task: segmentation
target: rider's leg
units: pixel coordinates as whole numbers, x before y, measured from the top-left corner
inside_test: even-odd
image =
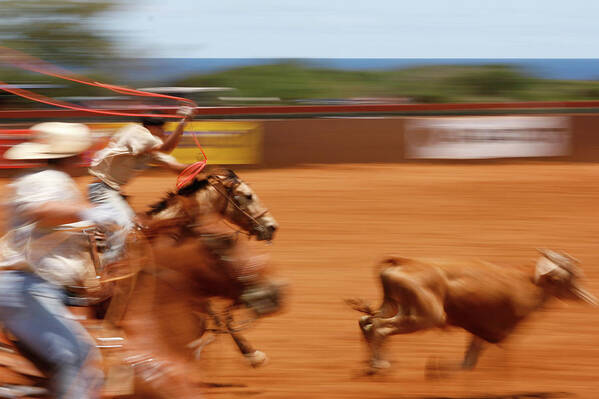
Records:
[[[55,396],[60,399],[91,398],[96,396],[94,392],[99,389],[102,373],[91,365],[91,358],[97,359],[98,354],[91,339],[80,325],[74,321],[63,303],[64,296],[61,289],[30,273],[12,271],[14,272],[2,272],[0,287],[0,319],[7,330],[19,340],[19,344],[49,367],[49,377]]]
[[[103,255],[104,263],[111,263],[117,260],[122,255],[129,230],[133,228],[135,213],[127,202],[118,191],[113,189],[105,184],[100,182],[93,182],[88,187],[88,194],[90,201],[98,207],[110,213],[118,223],[121,229],[111,233],[107,238],[108,250]]]

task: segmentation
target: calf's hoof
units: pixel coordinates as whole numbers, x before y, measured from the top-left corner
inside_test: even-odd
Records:
[[[359,324],[360,328],[364,330],[366,327],[372,323],[372,316],[361,316],[359,320]]]
[[[389,369],[391,365],[389,361],[377,359],[378,360],[371,360],[370,363],[370,369],[374,371],[373,374],[379,371]]]
[[[244,354],[244,356],[252,367],[255,368],[265,365],[268,361],[268,359],[265,353],[257,350],[253,352],[248,354]]]
[[[427,360],[425,368],[425,378],[433,380],[438,379],[447,378],[451,372],[459,370],[459,368],[452,364],[444,361],[438,357],[432,357]]]

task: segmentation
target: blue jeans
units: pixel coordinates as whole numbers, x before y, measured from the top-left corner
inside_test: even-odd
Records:
[[[43,371],[49,376],[51,390],[57,399],[85,399],[95,397],[102,381],[102,371],[85,364],[93,356],[99,356],[91,338],[81,326],[73,320],[63,302],[65,295],[63,290],[32,273],[19,271],[0,271],[0,321],[8,331],[18,339],[19,347],[35,362],[42,365]]]
[[[103,254],[104,263],[111,263],[119,258],[124,251],[125,241],[130,229],[134,226],[133,220],[135,216],[134,212],[127,202],[118,191],[101,182],[95,182],[88,185],[88,196],[90,201],[99,208],[104,210],[112,215],[122,229],[112,232],[107,238],[108,251]]]

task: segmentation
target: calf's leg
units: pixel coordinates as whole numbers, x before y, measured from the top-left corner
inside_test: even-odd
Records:
[[[442,301],[432,292],[417,285],[406,279],[391,275],[381,275],[387,289],[393,283],[395,290],[395,295],[386,295],[386,297],[392,298],[397,305],[398,312],[392,317],[371,317],[370,323],[360,322],[362,330],[371,350],[371,366],[375,368],[388,367],[388,363],[381,359],[381,349],[386,338],[396,334],[405,334],[421,330],[437,327],[443,327],[446,323],[446,316]]]
[[[480,338],[476,336],[472,336],[465,354],[461,367],[464,369],[471,370],[476,366],[479,357],[481,353],[484,348],[484,341]]]

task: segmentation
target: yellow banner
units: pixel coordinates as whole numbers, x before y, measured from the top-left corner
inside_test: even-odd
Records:
[[[194,140],[193,134],[195,134],[208,159],[208,164],[256,164],[261,161],[262,153],[262,127],[260,123],[254,122],[225,122],[191,122],[187,124],[179,145],[171,154],[180,162],[188,164],[203,159],[201,153]],[[177,123],[167,123],[165,129],[171,133],[176,127]]]
[[[203,159],[202,155],[193,138],[194,133],[208,159],[208,164],[256,164],[260,162],[262,157],[262,125],[258,122],[220,122],[189,122],[185,127],[184,133],[177,148],[171,153],[179,162],[187,164]],[[104,146],[112,134],[126,123],[91,123],[87,125],[93,130],[96,141],[95,151]],[[179,122],[170,122],[165,125],[165,129],[168,134],[172,133]]]

